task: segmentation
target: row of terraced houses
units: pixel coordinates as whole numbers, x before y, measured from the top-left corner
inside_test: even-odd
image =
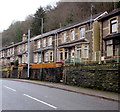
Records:
[[[107,60],[112,60],[116,58],[116,57],[120,57],[120,9],[116,9],[109,13],[105,12],[100,13],[92,16],[93,17],[88,18],[82,22],[78,22],[52,31],[33,37],[31,37],[30,42],[30,63],[33,68],[41,68],[40,64],[43,63],[43,67],[56,67],[55,63],[61,62],[64,63],[81,63],[85,62],[87,63],[91,63],[95,61],[99,61],[99,62]],[[5,47],[0,50],[0,65],[3,66],[9,66],[9,64],[14,62],[18,59],[19,66],[23,66],[27,64],[28,62],[28,42],[27,35],[23,33],[22,41],[18,43],[14,44],[14,43],[9,46]]]

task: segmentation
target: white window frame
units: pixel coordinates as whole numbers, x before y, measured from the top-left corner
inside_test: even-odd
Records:
[[[71,58],[74,58],[75,56],[75,50],[76,49],[72,48],[71,53]]]
[[[85,45],[84,48],[84,58],[88,58],[89,56],[89,50],[88,45]]]
[[[46,39],[43,39],[43,47],[46,47]]]
[[[49,55],[50,57],[49,56],[50,61],[53,61],[53,52],[51,51]],[[52,60],[51,58],[52,56]],[[51,53],[52,53],[52,54],[51,55]]]
[[[45,62],[49,61],[48,60],[48,55],[49,55],[47,51],[45,54]]]
[[[78,46],[77,49],[77,58],[81,58],[82,56],[82,46]]]
[[[80,39],[86,38],[85,37],[85,27],[81,27],[80,30]]]
[[[49,37],[48,40],[48,46],[51,46],[52,44],[52,37]]]
[[[71,30],[71,39],[72,41],[75,40],[75,30]]]
[[[40,52],[38,55],[38,63],[41,63],[42,61],[42,56]]]
[[[117,33],[118,31],[118,29],[117,18],[113,18],[115,19],[111,19],[110,22],[110,33]]]
[[[37,48],[39,49],[41,45],[41,41],[39,39],[37,42]]]
[[[66,33],[65,31],[62,35],[62,43],[65,43],[66,41]]]
[[[36,52],[34,55],[34,63],[37,63],[38,61],[37,57],[38,58],[37,53]]]
[[[68,49],[65,49],[65,55],[67,54],[67,57],[65,56],[65,59],[68,59],[69,53]]]

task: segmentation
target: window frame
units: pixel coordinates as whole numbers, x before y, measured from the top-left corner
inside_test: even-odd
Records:
[[[118,21],[117,18],[114,18],[110,20],[110,34],[112,34],[112,33],[117,33],[118,32]],[[116,25],[116,31],[113,30],[114,28],[113,28],[113,25]],[[114,22],[113,21],[114,21]],[[113,22],[113,23],[112,23]]]
[[[85,27],[81,27],[80,29],[79,27],[80,35],[80,39],[81,39],[85,38]],[[82,30],[83,28],[84,30]],[[84,32],[83,33],[83,31],[84,31]]]
[[[89,49],[88,45],[85,45],[84,48],[84,58],[89,58]]]

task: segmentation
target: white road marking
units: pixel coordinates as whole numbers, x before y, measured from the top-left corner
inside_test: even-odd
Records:
[[[26,94],[23,94],[23,95],[28,97],[39,102],[51,107],[55,109],[56,109],[58,108],[54,106],[43,101],[33,97]]]
[[[6,88],[15,92],[16,92],[16,90],[6,86],[3,86]]]

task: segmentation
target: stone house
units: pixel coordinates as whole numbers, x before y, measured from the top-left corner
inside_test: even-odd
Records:
[[[108,13],[106,12],[102,13],[101,13],[94,15],[91,17],[81,22],[76,23],[60,29],[57,33],[57,39],[55,40],[59,41],[57,43],[57,61],[76,62],[91,61],[95,61],[97,60],[96,53],[100,51],[100,36],[99,27],[100,29],[99,22],[97,20],[106,14]]]
[[[34,47],[33,50],[33,62],[34,64],[43,63],[48,63],[55,62],[55,58],[57,57],[54,56],[55,52],[55,48],[56,50],[55,45],[55,40],[54,42],[55,38],[55,34],[57,31],[58,30],[54,30],[49,32],[48,32],[41,35],[39,35],[31,39],[31,43],[33,41],[34,46],[32,47]]]
[[[119,56],[120,56],[120,9],[116,9],[114,10],[108,14],[103,17],[99,19],[100,25],[100,40],[101,38],[100,42],[101,42],[100,44],[101,54],[103,58],[104,59],[108,60],[113,59]]]

